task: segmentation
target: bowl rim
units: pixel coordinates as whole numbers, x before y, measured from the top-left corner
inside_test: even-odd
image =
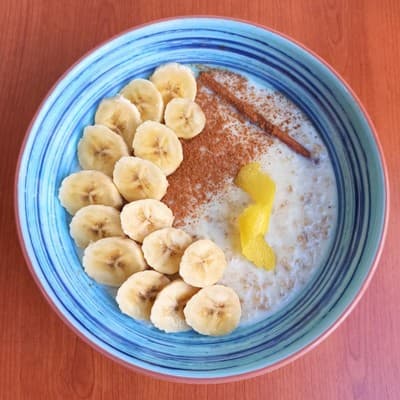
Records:
[[[48,91],[39,105],[26,130],[19,152],[14,179],[14,213],[19,243],[27,266],[36,284],[45,298],[52,308],[61,319],[77,336],[96,350],[110,359],[134,371],[155,378],[176,383],[209,384],[224,383],[253,378],[280,368],[296,360],[317,346],[329,336],[347,317],[359,302],[368,287],[377,268],[382,254],[387,234],[390,205],[390,191],[387,165],[382,146],[375,127],[365,108],[354,91],[342,76],[324,59],[306,46],[290,36],[265,25],[243,19],[223,16],[202,14],[195,14],[170,17],[152,20],[124,30],[103,41],[83,54],[58,78]],[[18,180],[21,164],[21,160],[25,150],[27,141],[35,121],[42,108],[59,83],[82,61],[98,49],[119,37],[136,30],[159,23],[184,19],[210,19],[237,22],[253,26],[272,33],[283,38],[296,45],[309,54],[326,67],[345,88],[353,98],[366,120],[373,135],[380,160],[382,165],[385,193],[385,210],[381,238],[376,254],[367,275],[354,299],[347,305],[335,322],[306,346],[294,353],[271,365],[244,373],[224,377],[206,378],[181,377],[157,372],[131,364],[106,351],[98,345],[94,343],[75,327],[71,323],[56,306],[41,284],[35,272],[27,251],[23,237],[20,222],[18,204]]]

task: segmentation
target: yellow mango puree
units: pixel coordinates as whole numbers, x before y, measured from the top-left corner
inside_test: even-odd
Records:
[[[242,254],[250,261],[258,267],[272,270],[275,266],[276,261],[274,251],[266,242],[264,237],[269,227],[269,222],[276,190],[276,186],[273,180],[266,174],[262,172],[260,164],[253,162],[242,167],[235,179],[235,184],[250,195],[254,203],[249,205],[240,215],[238,219]]]

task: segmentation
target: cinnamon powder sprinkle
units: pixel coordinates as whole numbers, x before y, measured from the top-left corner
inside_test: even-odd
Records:
[[[241,167],[254,159],[265,151],[272,141],[261,129],[245,121],[242,115],[234,108],[205,87],[202,83],[198,81],[198,90],[196,100],[206,115],[206,124],[202,133],[190,140],[182,140],[183,152],[183,162],[174,174],[168,176],[169,186],[166,196],[162,199],[172,210],[175,216],[175,224],[178,226],[182,224],[185,217],[194,217],[199,207],[209,201],[214,194],[224,189],[227,184],[231,183]],[[230,80],[234,81],[233,85],[239,92],[248,86],[246,78],[228,72]],[[220,70],[217,74],[223,74]]]

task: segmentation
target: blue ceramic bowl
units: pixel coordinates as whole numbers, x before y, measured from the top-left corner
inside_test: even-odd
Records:
[[[32,273],[48,300],[71,327],[97,349],[130,367],[161,377],[189,382],[232,380],[255,375],[277,367],[297,357],[320,341],[346,316],[365,288],[377,263],[384,238],[388,205],[388,193],[384,163],[376,135],[366,113],[353,93],[331,68],[305,48],[280,34],[261,27],[238,21],[214,18],[182,18],[157,22],[127,32],[107,42],[81,59],[58,82],[42,104],[28,132],[21,154],[16,181],[16,208],[21,240]],[[100,99],[114,95],[132,78],[147,77],[158,65],[171,61],[206,64],[228,68],[249,75],[258,81],[274,86],[300,107],[311,119],[328,148],[336,176],[338,191],[338,222],[334,240],[323,264],[307,287],[282,309],[268,318],[250,326],[241,327],[228,336],[217,338],[200,336],[193,332],[168,335],[154,328],[137,322],[120,313],[114,299],[106,288],[93,283],[83,271],[78,254],[68,230],[69,217],[58,201],[57,196],[62,179],[78,168],[76,149],[84,127],[93,122],[93,116]]]

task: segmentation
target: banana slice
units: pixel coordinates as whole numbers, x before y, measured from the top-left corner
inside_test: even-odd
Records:
[[[120,135],[124,140],[128,148],[131,149],[133,139],[136,129],[141,123],[141,118],[140,113],[136,106],[122,96],[118,96],[110,98],[102,100],[95,114],[95,123],[106,126],[113,131]]]
[[[150,79],[154,84],[161,94],[165,105],[173,98],[179,97],[182,98],[187,98],[193,101],[196,97],[197,87],[196,80],[193,72],[189,67],[176,63],[168,63],[157,68],[154,72]]]
[[[174,274],[178,272],[181,258],[186,248],[191,244],[192,240],[190,236],[182,230],[170,227],[154,231],[144,238],[142,248],[147,264],[159,272],[167,274]]]
[[[151,120],[160,122],[162,118],[163,108],[164,107],[161,95],[153,83],[145,79],[134,79],[121,90],[120,94],[123,96],[136,106],[140,113],[142,121]]]
[[[238,296],[232,288],[220,285],[215,285],[202,289],[189,300],[184,310],[184,314],[187,324],[193,328],[197,332],[205,335],[218,336],[227,334],[231,332],[238,326],[241,315],[241,306]]]
[[[187,247],[182,257],[180,264],[179,273],[186,283],[196,287],[204,287],[212,285],[218,281],[222,276],[227,265],[224,253],[215,243],[207,239],[202,239],[196,241]]]
[[[173,173],[179,166],[183,160],[183,153],[182,146],[176,135],[171,129],[160,123],[152,121],[146,121],[137,128],[133,143],[133,148],[135,156],[145,159],[152,162],[158,166],[167,176]]]
[[[149,320],[152,306],[157,295],[169,282],[169,279],[156,271],[146,270],[134,274],[125,281],[118,290],[116,300],[121,311],[135,319],[144,320]]]
[[[98,240],[107,237],[119,236],[124,238],[124,234],[121,227],[120,216],[120,212],[113,207],[101,205],[90,205],[80,209],[73,217],[70,226],[70,233],[78,247],[84,248],[88,246],[90,242]]]
[[[150,319],[153,324],[159,329],[168,333],[175,332],[180,332],[190,330],[190,326],[186,323],[183,311],[188,301],[199,289],[193,287],[185,283],[183,280],[179,279],[172,282],[163,288],[158,294],[151,310]]]
[[[110,206],[119,209],[122,205],[122,199],[117,189],[113,183],[110,177],[98,171],[84,170],[70,175],[63,180],[59,192],[59,199],[63,207],[65,207],[70,214],[73,215],[81,208],[93,204],[100,204]]]
[[[122,138],[117,134],[105,126],[99,125],[85,127],[83,136],[78,145],[78,157],[80,165],[83,169],[96,170],[103,172],[107,175],[112,176],[114,166],[117,160],[124,156],[128,156],[129,152],[127,146]]]
[[[205,115],[198,104],[188,99],[178,98],[174,98],[166,105],[164,116],[165,124],[175,132],[177,136],[186,139],[192,138],[199,134],[204,129],[206,121]]]
[[[116,287],[118,287],[132,274],[146,269],[146,264],[141,250],[139,245],[130,239],[117,237],[107,237],[90,244],[84,251],[82,262],[86,273],[98,283]]]
[[[162,228],[171,227],[174,219],[172,211],[163,203],[157,200],[151,199],[145,199],[132,202],[124,206],[121,212],[121,223],[123,231],[132,239],[138,242],[142,242],[146,236],[155,231]]]
[[[161,169],[151,162],[137,157],[122,157],[115,165],[113,176],[114,183],[123,197],[128,201],[132,201],[147,198],[151,198],[159,200],[165,195],[168,186],[168,182],[165,175],[161,170]]]

